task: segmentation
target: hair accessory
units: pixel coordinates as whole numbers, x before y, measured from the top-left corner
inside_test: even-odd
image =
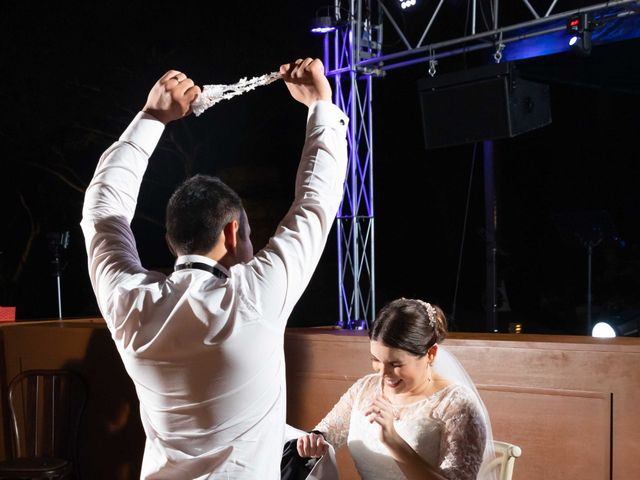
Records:
[[[419,299],[414,300],[426,309],[427,315],[429,319],[429,326],[433,328],[435,328],[436,321],[437,315],[435,308],[429,303]]]

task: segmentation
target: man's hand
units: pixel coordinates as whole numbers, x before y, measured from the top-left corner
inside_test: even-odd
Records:
[[[143,111],[153,116],[165,124],[188,115],[191,111],[191,104],[198,96],[201,92],[199,87],[194,85],[194,82],[183,73],[175,70],[170,70],[161,77],[152,88],[149,94],[145,105]]]
[[[301,458],[318,458],[323,456],[327,452],[329,443],[327,443],[322,435],[315,433],[310,433],[297,439],[297,451]]]
[[[332,93],[330,85],[324,74],[324,67],[322,63],[319,59],[306,58],[305,60],[299,59],[292,63],[282,65],[279,70],[293,98],[308,107],[317,100],[331,100]]]

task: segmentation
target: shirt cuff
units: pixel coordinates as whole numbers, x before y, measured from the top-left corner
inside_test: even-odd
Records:
[[[313,433],[319,435],[321,435],[326,442],[326,437],[325,433],[315,429],[313,430],[308,433]]]
[[[149,156],[152,154],[164,131],[165,125],[153,116],[141,111],[134,118],[127,128],[120,137],[120,141],[132,143],[139,147]]]
[[[345,131],[349,121],[348,117],[334,104],[330,101],[324,100],[319,100],[310,105],[307,118],[308,127],[323,126],[335,127],[344,129]]]

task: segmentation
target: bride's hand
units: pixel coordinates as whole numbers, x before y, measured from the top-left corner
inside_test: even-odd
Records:
[[[381,426],[380,435],[380,439],[383,444],[389,446],[397,440],[398,435],[395,429],[394,422],[396,419],[395,411],[389,401],[384,396],[376,396],[364,412],[365,417],[368,419],[370,423],[376,423]]]

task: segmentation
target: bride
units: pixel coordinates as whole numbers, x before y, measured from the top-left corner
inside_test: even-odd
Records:
[[[356,381],[311,433],[299,437],[296,445],[300,457],[322,457],[330,445],[337,449],[347,444],[359,474],[364,480],[401,479],[476,480],[483,459],[493,457],[491,429],[488,414],[473,383],[455,357],[440,345],[447,333],[446,317],[440,308],[421,300],[400,298],[391,302],[380,311],[369,333],[372,366],[375,372]]]

